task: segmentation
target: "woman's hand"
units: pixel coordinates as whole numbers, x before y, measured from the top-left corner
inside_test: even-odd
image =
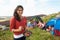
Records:
[[[32,32],[27,30],[24,32],[24,36],[29,37],[32,33]]]
[[[47,32],[51,31],[49,30],[51,29],[46,29]]]
[[[19,28],[20,31],[24,29],[21,25]]]
[[[22,26],[20,26],[19,28],[20,32],[22,30]]]

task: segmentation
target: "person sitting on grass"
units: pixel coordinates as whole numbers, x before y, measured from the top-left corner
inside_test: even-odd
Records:
[[[54,35],[54,27],[52,26],[50,26],[46,28],[46,31],[52,33],[50,34]]]
[[[27,28],[32,29],[34,28],[33,22],[32,18],[31,20],[27,22]]]
[[[45,23],[42,23],[40,20],[37,25],[38,27],[42,29],[45,25]]]
[[[34,18],[33,21],[33,26],[36,27],[37,25],[37,24]]]

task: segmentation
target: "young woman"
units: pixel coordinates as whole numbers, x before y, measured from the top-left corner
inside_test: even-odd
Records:
[[[26,40],[26,37],[23,35],[25,31],[27,21],[25,16],[24,18],[22,15],[23,13],[23,7],[20,5],[18,5],[15,10],[13,16],[10,20],[10,30],[13,32],[14,40]]]

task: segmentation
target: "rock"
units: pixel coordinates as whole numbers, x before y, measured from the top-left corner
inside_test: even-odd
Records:
[[[4,25],[5,26],[1,25],[0,26],[1,30],[3,31],[4,30],[8,30],[9,28]]]

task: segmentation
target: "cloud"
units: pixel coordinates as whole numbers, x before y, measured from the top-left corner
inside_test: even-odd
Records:
[[[31,16],[41,14],[47,14],[51,13],[56,12],[59,10],[60,10],[58,6],[60,5],[58,5],[54,7],[51,6],[53,6],[52,3],[49,2],[53,1],[51,0],[52,1],[46,0],[0,0],[0,11],[1,9],[0,13],[1,15],[0,16],[4,14],[4,15],[9,16],[13,15],[14,9],[15,9],[17,5],[21,5],[25,8],[24,9],[23,15],[26,16]],[[50,3],[52,5],[49,5],[49,3]],[[55,4],[56,4],[56,3],[55,2]],[[57,9],[57,7],[58,7],[58,8]]]
[[[9,16],[13,13],[12,10],[14,9],[14,5],[11,4],[13,3],[7,0],[6,1],[4,0],[0,0],[0,11],[1,9],[0,13],[1,15],[0,16]]]
[[[39,0],[41,6],[43,6],[47,5],[48,0]]]
[[[35,8],[35,4],[34,0],[26,0],[26,4],[24,8],[25,8],[23,16],[24,15],[30,16],[35,15],[36,10],[35,12],[36,9]]]
[[[0,4],[4,3],[4,0],[0,0]]]

